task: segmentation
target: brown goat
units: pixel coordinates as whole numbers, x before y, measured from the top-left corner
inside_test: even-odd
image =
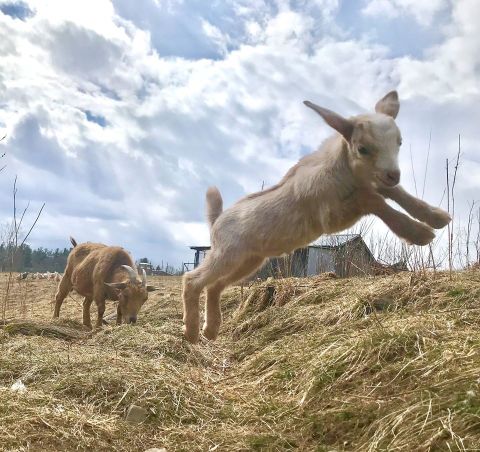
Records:
[[[142,275],[141,280],[137,279],[137,273],[134,269],[134,263],[127,251],[120,247],[114,247],[96,243],[85,243],[78,245],[74,239],[70,238],[73,248],[69,255],[66,268],[59,285],[55,300],[54,318],[59,317],[60,309],[63,302],[68,293],[73,290],[85,297],[83,304],[83,324],[91,329],[90,307],[93,300],[95,301],[98,311],[96,326],[102,327],[106,299],[118,301],[117,314],[117,324],[136,322],[138,313],[148,297],[148,292],[155,291],[155,287],[146,284],[145,270]]]

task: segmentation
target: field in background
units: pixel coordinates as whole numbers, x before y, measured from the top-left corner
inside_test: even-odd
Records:
[[[141,451],[151,447],[166,447],[168,451],[315,450],[321,451],[398,450],[478,450],[480,446],[480,270],[446,274],[403,273],[391,277],[338,279],[322,276],[306,279],[282,279],[229,289],[222,298],[225,321],[220,340],[192,346],[182,339],[180,278],[152,278],[161,291],[153,293],[135,326],[108,326],[90,333],[81,326],[81,296],[66,299],[59,322],[50,320],[56,283],[49,281],[16,282],[13,289],[20,302],[7,311],[19,320],[5,325],[0,332],[0,450],[96,450]],[[145,408],[148,418],[141,424],[129,424],[123,419],[131,404]],[[26,389],[13,390],[18,379]],[[107,314],[114,311],[113,303],[107,307]]]
[[[29,278],[21,281],[16,280],[16,273],[11,280],[8,297],[5,296],[6,289],[9,276],[8,273],[0,273],[0,299],[5,305],[5,319],[17,318],[24,318],[43,320],[50,320],[53,314],[55,294],[59,283],[53,280],[34,280]],[[181,277],[148,277],[148,283],[155,285],[160,290],[149,295],[149,301],[161,299],[180,296]],[[82,307],[83,297],[72,291],[66,298],[61,309],[61,317],[74,319],[82,323]],[[107,301],[106,306],[105,317],[117,312],[115,302]],[[93,303],[91,311],[91,317],[94,322],[96,314],[96,307]]]

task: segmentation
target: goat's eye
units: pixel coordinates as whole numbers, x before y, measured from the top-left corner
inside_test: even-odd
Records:
[[[369,150],[364,147],[360,147],[358,150],[361,155],[367,155],[369,154]]]

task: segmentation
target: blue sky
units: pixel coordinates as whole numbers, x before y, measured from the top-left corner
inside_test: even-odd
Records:
[[[332,132],[301,104],[306,98],[347,116],[371,110],[376,100],[392,89],[398,89],[402,103],[398,122],[405,140],[401,155],[402,183],[414,192],[414,173],[422,186],[430,132],[432,137],[424,199],[436,205],[443,199],[445,158],[454,158],[458,134],[462,135],[462,159],[457,188],[459,217],[466,214],[468,203],[477,200],[480,186],[480,160],[476,145],[479,141],[480,81],[480,2],[473,0],[276,0],[227,0],[207,2],[199,0],[86,0],[78,2],[60,0],[0,1],[0,132],[8,137],[0,145],[7,167],[1,175],[0,211],[6,223],[12,213],[11,192],[14,176],[18,175],[18,202],[34,210],[46,201],[45,210],[30,240],[32,246],[67,247],[69,234],[79,241],[98,241],[125,246],[137,258],[144,256],[176,265],[192,259],[187,245],[208,243],[208,231],[203,219],[205,190],[210,184],[219,186],[227,206],[246,193],[274,183],[302,156],[314,149]]]

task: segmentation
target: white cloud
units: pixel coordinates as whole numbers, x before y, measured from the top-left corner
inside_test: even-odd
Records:
[[[219,50],[222,55],[226,55],[228,52],[228,45],[230,40],[228,34],[222,33],[220,29],[214,25],[205,20],[202,20],[202,29],[204,33],[210,40],[216,44]]]
[[[425,59],[391,58],[386,47],[363,38],[336,34],[335,16],[340,8],[338,1],[284,2],[228,1],[223,18],[213,16],[214,10],[194,13],[199,16],[183,34],[191,36],[190,46],[195,47],[199,36],[210,41],[205,48],[217,50],[211,58],[186,58],[163,56],[154,25],[166,15],[173,21],[178,8],[188,8],[187,2],[141,2],[152,22],[119,15],[118,2],[101,1],[97,3],[77,2],[71,10],[61,2],[29,2],[35,15],[24,21],[0,14],[0,86],[4,94],[0,102],[0,122],[10,133],[2,148],[8,150],[8,172],[19,176],[21,203],[31,199],[35,206],[47,200],[46,211],[32,237],[34,245],[61,246],[71,234],[79,240],[99,240],[123,244],[137,257],[147,255],[155,261],[168,260],[177,264],[190,258],[187,246],[207,240],[209,234],[203,222],[203,199],[207,185],[218,184],[228,206],[246,192],[275,183],[292,163],[319,144],[331,131],[301,103],[306,98],[348,115],[371,109],[375,101],[388,90],[398,86],[404,101],[399,119],[405,142],[413,144],[416,170],[422,175],[429,130],[433,137],[430,175],[442,172],[446,156],[454,155],[456,134],[465,135],[465,158],[472,159],[479,138],[473,118],[478,116],[478,25],[474,19],[478,8],[474,1],[461,1],[454,7],[452,19],[441,44],[427,51]],[[439,203],[444,181],[435,179],[426,189],[427,199]],[[406,186],[413,188],[408,150],[404,145],[401,162]],[[3,177],[0,182],[4,195],[0,210],[7,217],[11,178]],[[432,0],[422,7],[426,17],[433,17],[441,6]],[[474,177],[458,186],[469,197],[476,187]],[[392,2],[399,14],[408,10],[409,1]]]
[[[420,1],[414,0],[369,0],[362,10],[363,14],[380,18],[392,19],[402,15],[412,16],[421,26],[431,26],[436,14],[450,6],[448,0],[424,0]]]
[[[407,96],[414,95],[423,95],[435,100],[440,101],[454,97],[458,99],[467,99],[472,96],[480,96],[480,85],[479,81],[480,69],[480,41],[478,37],[480,33],[480,23],[476,18],[480,17],[480,3],[475,0],[461,0],[454,3],[451,22],[445,32],[445,38],[443,42],[428,51],[428,57],[423,60],[416,60],[409,57],[400,58],[397,64],[396,72],[400,82],[399,87]]]

